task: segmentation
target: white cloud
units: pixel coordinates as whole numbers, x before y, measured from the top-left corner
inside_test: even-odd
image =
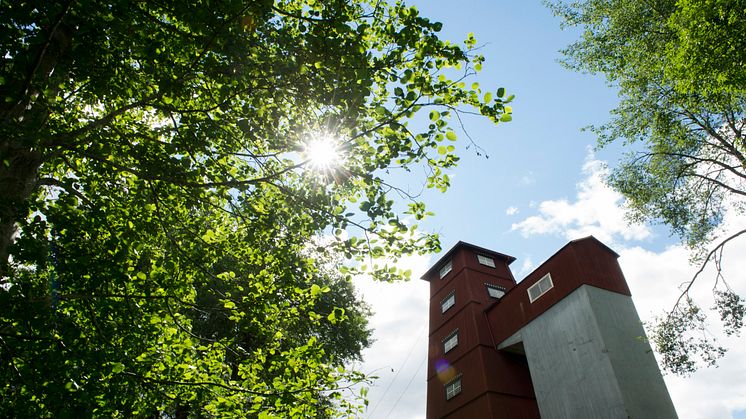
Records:
[[[589,155],[582,169],[586,177],[577,186],[578,191],[574,201],[564,199],[544,201],[538,205],[538,214],[512,225],[512,230],[520,232],[524,237],[545,234],[559,235],[571,240],[591,234],[602,241],[610,243],[620,255],[619,260],[628,283],[638,312],[643,322],[651,322],[673,306],[680,293],[680,286],[692,277],[699,267],[690,265],[690,252],[680,244],[655,253],[638,245],[630,245],[629,241],[650,238],[652,233],[646,226],[630,225],[625,221],[622,196],[604,185],[603,179],[607,172],[604,163]],[[729,352],[720,361],[717,368],[703,368],[689,377],[663,376],[680,418],[730,419],[736,411],[746,409],[746,350],[742,337],[726,337],[720,330],[716,313],[708,311],[711,321],[710,331]],[[733,241],[726,250],[722,267],[726,278],[737,293],[746,295],[746,282],[734,282],[743,277],[742,272],[746,271],[746,240]],[[713,306],[712,288],[715,275],[712,269],[705,271],[691,291],[691,295],[704,310]],[[724,230],[734,232],[746,227],[746,218],[733,210],[727,213],[724,220]]]
[[[517,207],[513,206],[507,208],[505,213],[507,214],[505,215],[511,216],[517,214],[519,211]]]
[[[530,256],[526,255],[522,258],[521,268],[514,275],[518,281],[521,278],[523,278],[536,268],[536,264],[532,260]]]
[[[519,183],[522,185],[526,186],[534,184],[536,181],[536,177],[533,171],[528,171],[526,174],[521,177]]]
[[[746,375],[746,347],[743,343],[743,338],[725,336],[720,330],[716,313],[708,311],[711,318],[711,331],[719,340],[719,344],[729,348],[729,352],[718,362],[718,367],[701,369],[689,377],[664,376],[669,391],[680,418],[730,419],[733,412],[746,408],[746,383],[743,379]],[[673,306],[680,292],[679,286],[692,277],[697,268],[689,265],[689,252],[681,246],[673,246],[659,253],[652,252],[638,247],[620,249],[620,264],[630,287],[637,310],[643,322],[649,322]],[[732,274],[740,275],[746,268],[746,261],[736,255],[746,254],[746,241],[735,242],[725,255],[723,268],[727,279]],[[692,289],[692,295],[703,310],[713,305],[711,289],[714,274],[711,270],[705,272]],[[746,284],[731,281],[734,290],[742,295],[746,293]]]
[[[374,314],[369,323],[375,329],[372,337],[375,341],[371,347],[364,351],[364,361],[359,370],[380,377],[370,388],[368,397],[370,403],[364,417],[373,418],[395,417],[408,418],[425,417],[428,329],[429,284],[419,279],[430,266],[430,256],[412,256],[402,259],[397,265],[401,269],[412,269],[412,280],[407,282],[389,283],[382,283],[363,277],[356,279],[356,286],[362,296],[373,308]]]
[[[399,417],[404,418],[424,418],[426,395],[426,377],[427,337],[429,284],[418,279],[407,282],[388,284],[362,278],[357,280],[357,287],[376,312],[371,320],[376,341],[364,354],[365,358],[361,370],[380,377],[371,388],[369,394],[370,405],[364,416],[371,418]],[[746,409],[746,346],[741,338],[721,338],[721,343],[730,349],[717,368],[701,369],[690,377],[664,376],[671,396],[680,418],[730,419],[735,411]],[[616,248],[620,255],[620,263],[631,290],[636,307],[643,322],[651,321],[664,310],[672,306],[678,294],[678,286],[692,275],[696,269],[688,264],[689,252],[681,246],[672,246],[659,253],[636,246]],[[735,244],[726,254],[725,275],[746,272],[746,260],[737,257],[746,253],[746,240]],[[711,306],[711,276],[705,275],[702,282],[693,288],[693,295],[700,301],[703,308]],[[429,257],[412,257],[404,260],[400,266],[413,270],[413,279],[421,276],[430,265]],[[534,265],[530,257],[524,257],[520,272],[532,270]],[[733,283],[736,291],[746,295],[745,285]]]
[[[539,215],[529,217],[520,222],[512,224],[511,230],[518,231],[525,237],[543,234],[557,234],[564,235],[568,240],[591,235],[607,243],[614,242],[615,236],[620,236],[626,240],[642,240],[651,236],[650,228],[639,224],[629,225],[624,218],[623,197],[617,192],[609,188],[603,181],[608,172],[604,163],[594,158],[590,152],[582,169],[587,178],[578,184],[575,202],[570,202],[566,199],[542,201],[538,206]]]
[[[657,253],[625,241],[645,239],[652,235],[645,226],[628,227],[624,218],[621,196],[602,184],[605,166],[590,155],[583,168],[586,178],[579,183],[575,200],[542,201],[537,207],[539,214],[514,224],[513,229],[527,236],[538,234],[553,234],[573,239],[590,234],[612,245],[620,255],[620,263],[632,293],[639,315],[644,322],[649,322],[673,305],[678,295],[678,287],[697,270],[689,264],[689,252],[681,246],[671,246]],[[372,305],[375,313],[371,321],[376,341],[364,354],[365,358],[360,370],[380,376],[369,391],[370,406],[363,416],[371,418],[424,418],[426,398],[426,369],[429,284],[418,279],[403,283],[378,283],[366,278],[359,278],[356,284],[366,300]],[[663,376],[680,418],[732,419],[734,412],[746,410],[746,348],[742,337],[722,338],[721,344],[730,349],[717,368],[702,369],[689,377]],[[746,269],[746,238],[726,249],[724,266],[726,278],[732,278],[730,285],[742,295],[746,294],[746,282],[734,282]],[[712,307],[712,273],[707,271],[691,292],[704,309]],[[419,278],[431,264],[428,257],[415,256],[404,260],[398,265],[413,272],[412,278]],[[734,211],[726,215],[725,222],[729,230],[746,227],[746,217],[737,217]],[[520,278],[536,266],[530,256],[526,255],[516,276]],[[711,330],[717,334],[717,326]]]

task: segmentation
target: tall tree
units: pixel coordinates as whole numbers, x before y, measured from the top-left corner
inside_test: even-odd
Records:
[[[711,338],[694,338],[704,330],[706,316],[689,296],[689,290],[707,264],[713,264],[717,270],[714,291],[716,306],[728,334],[738,333],[743,324],[744,299],[731,290],[720,268],[723,249],[728,243],[743,236],[746,230],[723,234],[721,225],[726,208],[742,214],[746,208],[746,145],[744,137],[746,96],[744,65],[746,18],[746,2],[726,0],[589,0],[549,5],[568,25],[584,28],[581,39],[564,50],[566,65],[572,69],[604,74],[609,82],[620,90],[620,103],[607,124],[595,128],[601,147],[612,142],[637,143],[612,173],[608,183],[626,197],[634,220],[666,222],[689,246],[702,266],[698,274],[690,279],[673,309],[654,329],[653,336],[665,369],[686,374],[697,368],[699,358],[712,365],[725,352]]]
[[[388,174],[425,166],[427,186],[444,190],[449,186],[445,169],[456,165],[450,118],[467,108],[496,122],[511,120],[506,91],[484,92],[462,80],[480,69],[483,58],[471,53],[476,41],[470,36],[462,47],[437,38],[441,26],[403,4],[361,0],[165,1],[80,1],[0,2],[0,332],[0,414],[4,416],[318,416],[358,408],[346,389],[367,378],[341,366],[367,342],[364,315],[337,274],[326,273],[319,258],[345,257],[344,280],[365,269],[378,279],[393,280],[410,274],[395,265],[399,255],[438,249],[437,235],[420,234],[401,214],[420,221],[429,212],[415,197],[401,208],[389,195],[403,193]]]

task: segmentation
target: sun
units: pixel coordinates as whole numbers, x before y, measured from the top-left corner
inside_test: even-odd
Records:
[[[343,156],[341,150],[341,144],[339,140],[332,135],[326,134],[318,134],[310,137],[304,144],[303,155],[313,169],[323,173],[328,172],[341,165],[343,161]]]

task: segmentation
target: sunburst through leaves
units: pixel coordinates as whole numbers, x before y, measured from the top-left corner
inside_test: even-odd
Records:
[[[344,154],[342,148],[342,144],[338,137],[328,133],[319,133],[309,136],[303,147],[303,156],[308,162],[311,169],[320,174],[325,175],[331,174],[336,170],[342,167],[344,160]]]

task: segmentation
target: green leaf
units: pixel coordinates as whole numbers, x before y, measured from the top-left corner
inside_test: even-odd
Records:
[[[387,260],[438,250],[437,236],[403,225],[405,206],[395,191],[418,175],[431,189],[446,190],[456,157],[456,134],[449,128],[450,110],[496,116],[500,106],[482,106],[483,93],[497,88],[474,83],[471,73],[483,65],[471,34],[465,44],[453,44],[436,37],[442,25],[397,2],[375,3],[375,16],[365,14],[368,3],[310,0],[272,8],[270,2],[214,1],[197,6],[175,1],[162,7],[144,3],[102,2],[74,3],[51,39],[50,24],[62,11],[55,2],[0,2],[5,55],[2,104],[27,116],[4,118],[3,141],[15,144],[0,157],[0,175],[25,186],[43,178],[64,186],[59,194],[40,189],[31,195],[0,187],[4,217],[17,221],[18,236],[3,228],[3,242],[14,242],[12,256],[0,261],[0,276],[24,285],[1,293],[0,325],[9,336],[48,331],[52,344],[36,345],[22,339],[8,340],[2,350],[13,354],[17,369],[0,393],[13,417],[69,416],[78,411],[97,417],[164,415],[178,411],[189,417],[301,417],[356,416],[357,396],[339,388],[368,380],[351,363],[370,344],[369,309],[353,287],[353,278],[363,272],[390,281],[408,273]],[[22,88],[29,68],[46,39],[55,70],[39,72],[28,89]],[[148,380],[224,384],[228,387],[147,385]],[[419,201],[411,215],[419,220],[433,214]],[[82,149],[61,148],[48,139],[62,138]],[[49,304],[28,304],[28,297],[50,295]],[[412,179],[389,178],[402,167]],[[459,67],[466,70],[466,78],[449,79]],[[40,162],[27,156],[55,156]]]

